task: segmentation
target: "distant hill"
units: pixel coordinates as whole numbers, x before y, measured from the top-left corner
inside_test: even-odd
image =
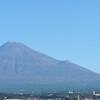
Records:
[[[8,42],[6,43],[0,47],[0,91],[8,92],[15,91],[13,92],[22,91],[34,91],[57,90],[61,90],[69,88],[71,89],[72,88],[98,88],[100,83],[100,75],[87,69],[73,63],[69,61],[60,61],[41,53],[31,49],[31,48],[28,47],[21,43],[12,42]]]

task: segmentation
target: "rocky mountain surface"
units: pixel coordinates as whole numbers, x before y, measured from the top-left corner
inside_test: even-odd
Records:
[[[39,90],[39,86],[43,85],[45,89],[45,87],[52,89],[53,86],[53,89],[58,89],[60,85],[60,87],[61,89],[71,87],[75,88],[76,87],[94,87],[95,89],[96,85],[98,88],[100,81],[100,75],[87,69],[73,63],[69,61],[61,61],[48,56],[39,52],[35,51],[21,43],[12,42],[8,42],[6,43],[0,47],[0,89],[3,91],[7,90],[7,91],[12,89],[16,91],[17,89],[16,89],[18,86],[18,89],[23,89],[26,90],[30,88],[32,90],[33,88],[33,90],[38,88]],[[1,88],[4,87],[5,87],[5,89]],[[41,87],[40,89],[42,90]]]

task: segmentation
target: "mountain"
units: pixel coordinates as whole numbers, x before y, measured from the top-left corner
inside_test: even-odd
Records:
[[[57,60],[53,58],[39,52],[35,51],[21,43],[12,42],[8,42],[6,43],[0,47],[0,91],[6,91],[10,92],[11,90],[15,91],[22,90],[26,91],[45,90],[61,90],[69,88],[78,88],[76,87],[93,88],[100,87],[99,85],[100,81],[100,75],[87,69],[73,63],[69,61],[63,61]]]

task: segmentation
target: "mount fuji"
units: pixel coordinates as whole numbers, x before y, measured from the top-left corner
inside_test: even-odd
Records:
[[[61,90],[69,88],[100,88],[99,83],[100,85],[100,74],[96,73],[78,65],[71,62],[67,60],[65,61],[61,61],[36,51],[32,49],[21,43],[12,42],[8,42],[1,46],[0,47],[0,91],[3,92],[12,92],[10,91],[16,92],[21,90],[26,91],[41,91],[57,90]]]

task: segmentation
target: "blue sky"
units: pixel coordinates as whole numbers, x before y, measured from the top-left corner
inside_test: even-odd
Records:
[[[1,0],[0,3],[0,45],[4,44],[5,42],[10,41],[21,42],[36,50],[46,54],[52,57],[56,58],[60,60],[68,60],[94,71],[100,73],[100,0]]]

